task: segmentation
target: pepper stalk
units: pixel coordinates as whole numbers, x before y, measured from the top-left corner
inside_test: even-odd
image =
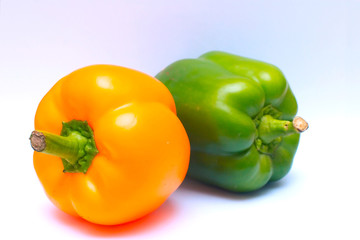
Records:
[[[95,142],[92,130],[86,121],[73,120],[64,124],[60,136],[55,134],[44,131],[34,131],[31,133],[30,140],[31,145],[34,150],[42,153],[56,156],[61,158],[64,166],[64,172],[79,172],[86,173],[93,159],[98,152]]]

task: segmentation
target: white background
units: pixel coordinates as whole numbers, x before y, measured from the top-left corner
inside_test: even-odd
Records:
[[[360,211],[359,203],[360,167],[359,147],[360,97],[360,30],[360,1],[307,1],[264,0],[252,1],[209,0],[187,1],[136,0],[128,1],[89,1],[0,0],[0,117],[1,134],[0,141],[1,156],[0,193],[0,239],[81,239],[104,238],[141,239],[241,239],[359,239]],[[37,105],[43,96],[57,80],[78,68],[95,63],[115,64],[129,67],[154,75],[171,62],[183,58],[196,57],[209,50],[221,50],[273,63],[284,72],[298,100],[299,114],[309,122],[310,128],[302,136],[291,172],[282,180],[254,193],[234,194],[215,189],[187,179],[179,189],[157,211],[138,221],[120,226],[108,227],[97,226],[66,215],[55,208],[46,197],[34,171],[32,163],[32,151],[28,139],[33,127],[33,120]]]

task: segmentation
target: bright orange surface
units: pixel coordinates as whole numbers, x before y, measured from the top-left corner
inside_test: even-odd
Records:
[[[170,93],[162,83],[152,77],[137,71],[121,67],[108,65],[95,65],[80,69],[63,78],[47,93],[38,106],[35,118],[35,129],[37,130],[60,134],[62,121],[79,120],[87,120],[93,131],[98,152],[86,174],[80,173],[63,173],[63,166],[60,158],[36,152],[34,154],[34,167],[49,199],[60,209],[72,215],[77,215],[91,222],[106,225],[113,225],[128,222],[139,218],[155,210],[177,189],[185,177],[189,163],[190,147],[187,135],[176,114],[174,101]]]

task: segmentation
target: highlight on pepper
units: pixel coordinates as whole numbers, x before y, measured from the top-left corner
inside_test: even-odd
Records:
[[[174,62],[155,76],[166,85],[172,94],[175,100],[179,117],[188,133],[191,145],[191,154],[188,175],[202,182],[235,192],[246,192],[260,189],[269,182],[281,179],[289,172],[299,143],[300,133],[307,129],[308,125],[304,119],[295,116],[297,112],[297,102],[283,74],[276,66],[263,62],[219,51],[205,53],[197,59],[185,59]]]
[[[48,197],[55,206],[67,213],[97,224],[108,225],[122,224],[143,217],[158,208],[181,184],[188,169],[190,149],[189,140],[182,124],[176,115],[175,103],[168,89],[158,80],[141,72],[123,67],[110,65],[93,65],[74,71],[57,82],[40,102],[35,117],[35,128],[30,137],[31,144],[34,150],[33,162],[38,177]]]

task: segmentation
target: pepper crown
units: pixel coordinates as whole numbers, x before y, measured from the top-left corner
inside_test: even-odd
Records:
[[[293,119],[293,121],[279,120],[281,113],[270,105],[265,107],[264,107],[262,111],[255,117],[254,122],[257,128],[257,136],[255,141],[255,145],[258,150],[259,151],[265,154],[270,154],[278,147],[281,142],[283,137],[291,134],[303,132],[308,129],[308,124],[305,120],[298,116]]]
[[[76,173],[79,172],[86,173],[93,159],[98,152],[95,142],[93,132],[91,128],[86,121],[73,120],[68,122],[64,122],[60,136],[52,133],[41,131],[33,131],[30,137],[31,146],[35,151],[60,157],[63,163],[64,168],[64,172]]]

